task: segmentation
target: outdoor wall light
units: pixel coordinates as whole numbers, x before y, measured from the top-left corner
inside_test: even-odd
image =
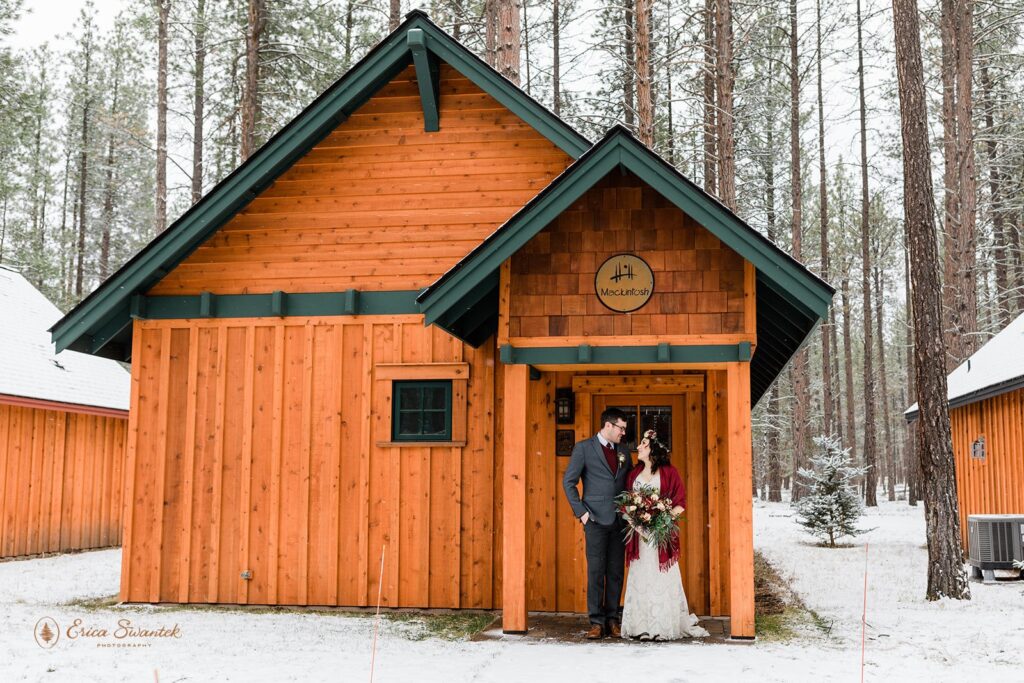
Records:
[[[574,424],[574,396],[571,388],[556,388],[555,407],[556,424]]]

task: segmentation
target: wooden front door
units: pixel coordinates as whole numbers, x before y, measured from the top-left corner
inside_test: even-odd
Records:
[[[628,427],[621,443],[631,451],[634,463],[636,460],[636,446],[646,429],[656,429],[661,439],[669,446],[672,464],[679,470],[686,492],[686,510],[680,525],[680,557],[679,568],[691,611],[700,614],[709,614],[708,593],[707,510],[706,503],[707,461],[704,434],[703,406],[700,393],[672,395],[651,395],[635,394],[594,396],[592,406],[594,433],[601,428],[600,415],[606,408],[615,407],[626,413]]]

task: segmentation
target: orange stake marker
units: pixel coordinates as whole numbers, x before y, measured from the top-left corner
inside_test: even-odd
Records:
[[[864,583],[864,596],[862,616],[862,648],[861,671],[861,683],[864,681],[865,653],[866,614],[867,594],[868,557],[868,543],[865,543],[865,560]]]

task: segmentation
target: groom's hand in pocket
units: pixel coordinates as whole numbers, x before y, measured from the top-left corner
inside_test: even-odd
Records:
[[[587,523],[590,517],[589,512],[585,512],[583,516],[580,517],[581,524],[585,526]]]

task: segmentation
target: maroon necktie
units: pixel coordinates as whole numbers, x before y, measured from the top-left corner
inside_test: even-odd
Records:
[[[617,473],[617,456],[616,449],[610,445],[606,445],[602,443],[601,445],[608,464],[613,475]]]

